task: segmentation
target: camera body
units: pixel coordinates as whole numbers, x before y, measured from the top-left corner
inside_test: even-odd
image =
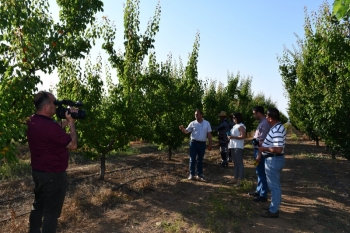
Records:
[[[60,100],[62,101],[55,100],[54,103],[57,107],[58,106],[56,110],[56,116],[61,119],[65,119],[65,112],[68,111],[69,115],[70,113],[73,119],[84,119],[86,116],[86,111],[84,110],[80,110],[79,108],[78,112],[72,112],[71,114],[70,110],[69,108],[66,108],[62,105],[67,105],[75,107],[82,107],[83,105],[84,104],[79,101],[77,101],[75,102],[71,100]]]
[[[252,145],[255,146],[259,146],[259,140],[257,138],[253,138],[252,141]]]

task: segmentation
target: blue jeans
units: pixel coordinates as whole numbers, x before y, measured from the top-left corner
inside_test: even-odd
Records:
[[[256,192],[259,193],[260,196],[267,199],[268,187],[265,170],[265,157],[263,156],[261,156],[261,160],[257,167],[256,168],[256,173],[258,178],[257,181],[258,182],[257,185]],[[256,159],[258,153],[258,149],[254,149],[254,159]]]
[[[34,190],[35,198],[29,218],[30,226],[29,233],[55,233],[62,208],[68,184],[66,172],[52,173],[32,171],[32,175],[35,186]]]
[[[280,179],[280,175],[285,163],[285,159],[284,156],[278,156],[276,157],[270,157],[265,159],[265,168],[267,180],[268,185],[271,191],[271,203],[269,209],[270,213],[275,213],[279,210],[279,206],[281,202],[282,195],[281,188]]]
[[[203,160],[205,152],[206,147],[206,143],[204,142],[199,142],[191,141],[189,144],[190,155],[189,166],[190,173],[193,177],[195,174],[200,175],[203,173]],[[197,173],[196,170],[196,164],[197,166]]]

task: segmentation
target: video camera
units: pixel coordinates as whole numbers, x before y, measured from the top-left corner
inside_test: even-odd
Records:
[[[257,138],[253,138],[252,141],[252,145],[255,146],[259,146],[259,140]]]
[[[83,105],[83,103],[79,101],[75,102],[71,100],[60,100],[62,101],[55,100],[54,103],[57,107],[58,106],[56,110],[56,116],[61,119],[65,119],[65,113],[67,110],[69,114],[71,114],[72,118],[77,119],[84,119],[86,116],[86,111],[84,110],[80,110],[79,108],[78,112],[70,112],[70,109],[68,108],[63,107],[62,105],[67,105],[75,107],[82,107]]]

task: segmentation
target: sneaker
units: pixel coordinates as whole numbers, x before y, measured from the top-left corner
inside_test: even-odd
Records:
[[[228,166],[228,162],[226,161],[220,160],[222,161],[220,161],[217,163],[223,167],[227,167]]]
[[[235,186],[240,186],[241,182],[239,179],[234,185]]]
[[[237,179],[233,179],[229,181],[228,180],[227,184],[235,184],[239,181]]]
[[[273,213],[269,211],[266,212],[260,215],[261,217],[270,218],[278,218],[279,216],[279,211],[278,211],[275,213]]]
[[[257,192],[249,192],[248,195],[254,197],[258,197],[261,195]]]
[[[202,181],[207,181],[208,179],[202,174],[197,176],[199,180],[200,179]]]
[[[188,180],[194,180],[196,178],[192,175],[189,175]]]
[[[267,200],[268,199],[261,196],[258,197],[254,198],[253,200],[256,202],[266,202]]]

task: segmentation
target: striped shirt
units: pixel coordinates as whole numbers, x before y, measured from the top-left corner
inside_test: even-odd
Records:
[[[209,122],[203,119],[204,120],[200,123],[196,120],[191,122],[186,129],[189,132],[191,132],[191,137],[190,135],[191,140],[193,140],[205,142],[207,138],[207,133],[211,132],[212,131],[211,126]]]
[[[286,138],[286,131],[282,123],[279,122],[272,127],[271,128],[262,145],[264,147],[269,147],[267,148],[274,147],[282,147],[283,149],[282,153],[284,153],[284,149]]]

